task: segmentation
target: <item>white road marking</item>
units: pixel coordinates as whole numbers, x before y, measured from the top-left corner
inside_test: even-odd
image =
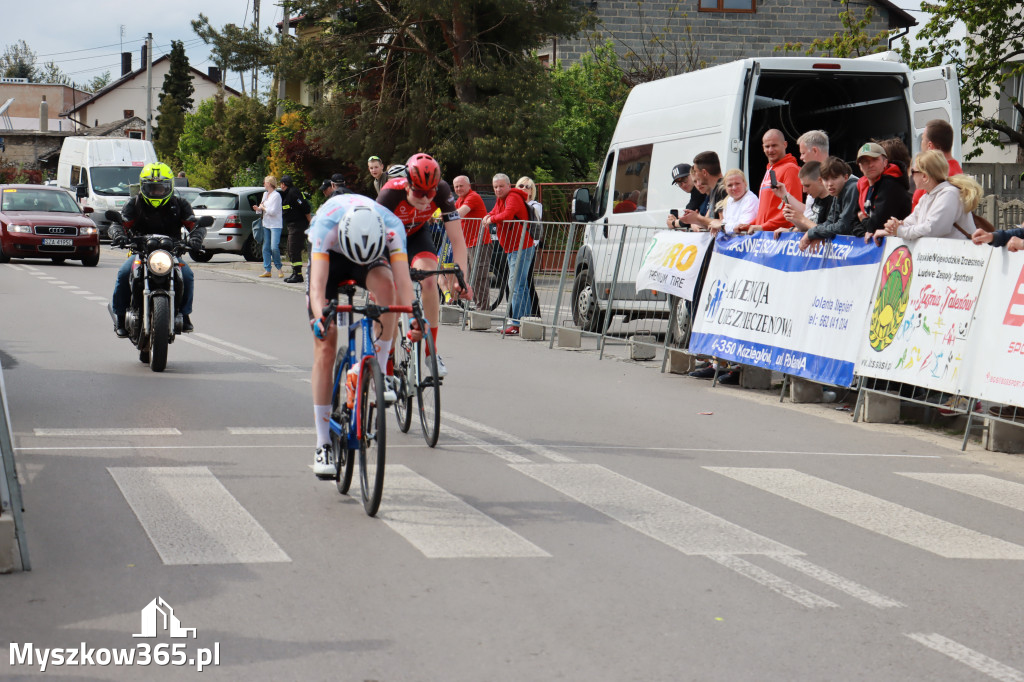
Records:
[[[981,474],[953,474],[904,472],[899,475],[922,481],[979,498],[1017,510],[1024,511],[1024,485],[1017,483]]]
[[[33,272],[33,274],[36,274],[38,279],[41,281],[47,281],[56,280],[56,278],[51,276],[47,276],[37,272]]]
[[[65,290],[75,289],[78,289],[77,285],[65,285],[63,286],[58,287]]]
[[[441,433],[448,437],[454,438],[474,447],[476,447],[507,462],[514,463],[529,463],[532,461],[527,458],[512,452],[500,446],[486,442],[469,434],[455,428],[449,425],[442,423],[441,428]]]
[[[312,425],[308,427],[227,427],[227,431],[232,435],[302,435],[315,434],[316,430]]]
[[[77,290],[72,292],[70,292],[76,295],[79,295],[92,296],[92,292],[87,291],[83,290]]]
[[[90,301],[95,301],[106,302],[107,298],[103,296],[91,296],[86,299]]]
[[[857,526],[946,558],[1024,560],[1024,547],[968,529],[879,498],[790,469],[722,467],[703,467],[708,470],[742,482]]]
[[[760,554],[804,554],[799,551],[760,535],[614,472],[596,464],[577,463],[573,464],[513,464],[512,468],[652,538],[689,555]]]
[[[447,412],[442,412],[443,420],[449,420],[525,448],[540,456],[552,461],[568,463],[576,461],[571,458],[555,452],[541,445],[530,443],[514,435],[464,417]]]
[[[292,561],[255,519],[251,516],[206,467],[107,467],[165,565],[287,562]]]
[[[35,436],[46,437],[69,437],[92,436],[178,436],[182,433],[177,428],[55,428],[51,429],[43,428],[35,428],[33,432]]]
[[[311,371],[291,365],[264,365],[272,371],[280,373],[303,373]]]
[[[23,265],[19,264],[11,263],[7,266],[11,269],[18,271],[25,269],[26,269]]]
[[[772,555],[771,558],[780,563],[832,587],[877,608],[886,608],[905,607],[905,604],[875,592],[869,589],[802,558],[791,555]]]
[[[265,360],[275,360],[275,357],[255,350],[232,343],[203,333],[195,332],[192,335],[206,340],[212,342],[217,343],[228,348],[243,352],[254,357]]]
[[[564,449],[585,449],[595,451],[614,450],[684,452],[719,453],[758,454],[810,455],[825,456],[896,458],[915,458],[940,459],[941,455],[927,455],[876,453],[857,453],[775,450],[725,449],[674,447],[622,446],[586,444],[588,445],[558,445]]]
[[[726,554],[722,555],[708,554],[708,558],[734,571],[739,574],[756,582],[783,596],[787,597],[808,608],[838,608],[838,605],[822,597],[791,583],[768,571],[737,556]]]
[[[251,362],[252,358],[241,355],[212,345],[195,339],[183,334],[175,338],[186,343],[197,346],[218,354],[236,359],[245,362]]]
[[[385,502],[377,516],[428,558],[509,558],[550,557],[547,552],[407,467],[399,465],[390,465],[387,470],[385,488]]]
[[[907,637],[952,659],[1001,682],[1024,682],[1024,674],[1017,670],[941,635],[937,633],[904,633]]]

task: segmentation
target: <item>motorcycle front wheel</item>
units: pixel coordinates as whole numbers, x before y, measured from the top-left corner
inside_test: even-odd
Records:
[[[171,330],[170,306],[167,298],[160,296],[155,296],[152,300],[152,315],[150,361],[150,369],[155,372],[161,372],[166,368],[168,346]]]

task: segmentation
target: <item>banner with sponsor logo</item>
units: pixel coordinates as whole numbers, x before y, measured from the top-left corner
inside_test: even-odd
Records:
[[[974,325],[974,335],[967,364],[967,384],[962,392],[973,397],[1024,407],[1024,252],[1010,253],[1004,248],[993,248],[985,246],[992,254],[986,275],[983,295],[979,300]]]
[[[653,290],[692,300],[694,288],[707,250],[712,238],[712,234],[705,232],[666,231],[658,231],[654,236],[642,263],[636,278],[636,291]]]
[[[871,300],[865,293],[873,288],[882,249],[847,236],[823,243],[817,251],[799,250],[800,233],[759,234],[718,238],[697,307],[690,350],[747,365],[753,365],[824,383],[847,386],[852,385],[859,344]]]
[[[862,335],[857,370],[859,375],[897,381],[949,393],[957,393],[966,382],[964,374],[970,332],[992,248],[974,245],[962,240],[928,238],[910,242],[888,237],[884,245],[885,255],[871,301],[871,312],[867,329]]]

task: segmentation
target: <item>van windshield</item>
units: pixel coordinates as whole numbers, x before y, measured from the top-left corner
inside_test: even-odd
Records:
[[[129,185],[139,183],[139,178],[142,168],[131,166],[101,166],[89,168],[90,172],[93,190],[97,195],[114,196],[129,196]]]

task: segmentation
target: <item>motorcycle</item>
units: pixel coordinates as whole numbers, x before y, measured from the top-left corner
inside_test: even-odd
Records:
[[[162,372],[166,367],[168,347],[177,335],[182,333],[183,316],[180,312],[183,298],[183,280],[180,268],[176,267],[177,258],[189,250],[187,242],[162,235],[137,235],[126,237],[128,242],[120,248],[130,249],[130,257],[134,258],[129,277],[130,303],[125,316],[125,326],[128,332],[128,337],[139,352],[140,361],[148,364],[153,372]],[[121,214],[111,210],[104,215],[109,221],[121,224]],[[205,216],[199,219],[199,226],[207,227],[213,223],[213,217]],[[108,311],[116,324],[116,318],[112,304],[108,304]]]

